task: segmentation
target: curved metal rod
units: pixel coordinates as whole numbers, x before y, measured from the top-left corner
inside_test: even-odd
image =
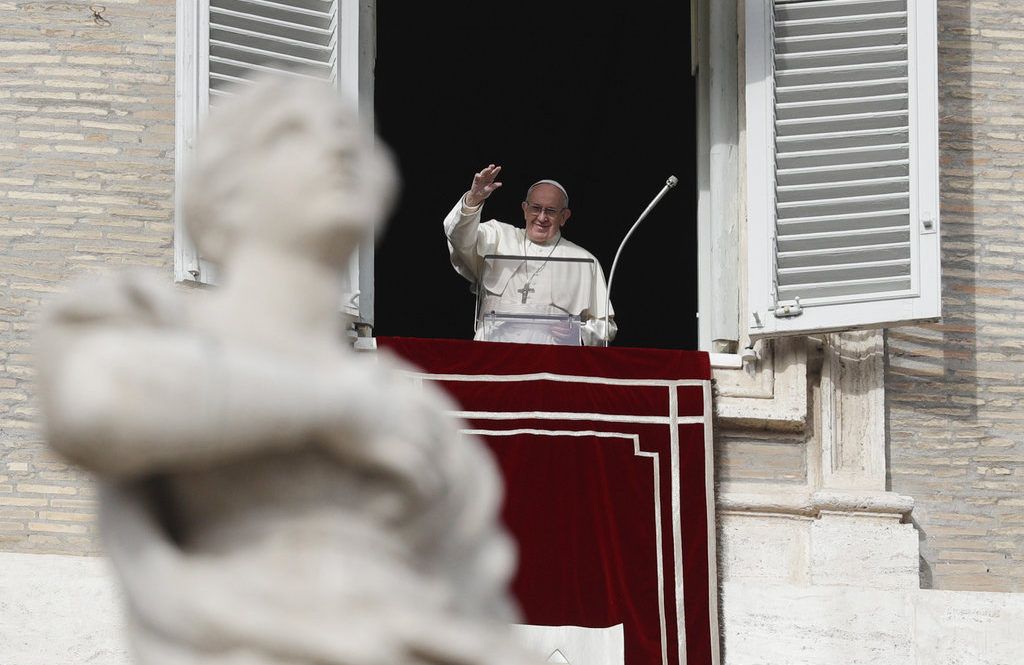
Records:
[[[678,184],[678,180],[673,174],[667,180],[665,185],[641,214],[629,230],[620,244],[615,255],[609,275],[608,283],[606,291],[606,297],[604,321],[604,347],[609,346],[609,323],[610,295],[614,277],[617,266],[621,253],[627,242],[635,230],[669,190]]]

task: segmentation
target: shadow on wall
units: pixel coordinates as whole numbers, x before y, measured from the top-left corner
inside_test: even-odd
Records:
[[[1021,103],[1021,92],[1008,93],[998,43],[979,43],[986,28],[996,29],[1021,12],[1001,7],[972,12],[968,2],[940,2],[938,35],[943,318],[940,324],[891,330],[887,336],[886,392],[888,488],[916,498],[912,521],[920,535],[922,588],[1021,591],[1020,564],[1012,564],[1011,553],[1020,553],[1024,538],[1009,528],[1019,526],[1019,505],[1020,479],[1009,468],[1024,461],[1020,451],[1019,421],[1014,416],[1024,404],[1018,388],[1020,354],[1024,347],[1016,321],[1023,308],[1013,300],[1013,291],[1024,279],[1017,257],[1020,234],[1007,190],[1012,171],[1024,159],[1016,131],[1008,132],[996,117],[1013,115]],[[976,109],[984,109],[986,115],[975,117]]]

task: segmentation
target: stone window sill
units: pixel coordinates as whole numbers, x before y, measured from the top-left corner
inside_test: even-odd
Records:
[[[754,363],[744,366],[738,354],[711,354],[715,390],[714,403],[717,426],[755,427],[777,430],[800,431],[807,425],[808,410],[806,341],[802,337],[774,340],[763,344],[760,358]]]

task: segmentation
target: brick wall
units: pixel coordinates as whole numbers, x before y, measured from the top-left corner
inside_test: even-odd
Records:
[[[1024,4],[991,1],[939,0],[939,71],[944,315],[942,324],[893,330],[888,335],[887,399],[889,412],[891,488],[917,499],[913,517],[921,533],[922,581],[925,586],[944,589],[1024,591],[1024,242],[1024,44]]]
[[[90,482],[49,454],[41,442],[32,395],[31,332],[40,307],[58,291],[66,278],[115,266],[149,266],[163,269],[170,279],[172,258],[174,139],[174,0],[103,0],[108,27],[95,24],[88,3],[48,2],[0,2],[0,362],[0,551],[90,553],[96,551],[94,491]]]

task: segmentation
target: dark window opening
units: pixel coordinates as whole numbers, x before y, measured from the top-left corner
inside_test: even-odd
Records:
[[[660,2],[598,10],[592,3],[531,1],[488,5],[456,0],[442,3],[378,3],[375,102],[378,131],[399,160],[403,184],[400,203],[378,245],[375,260],[375,334],[471,339],[474,298],[467,283],[450,267],[441,221],[469,185],[474,172],[492,162],[503,166],[502,187],[485,204],[484,217],[522,226],[521,202],[529,183],[551,177],[567,186],[573,215],[564,228],[565,236],[596,255],[607,276],[619,242],[671,173],[680,180],[632,237],[619,262],[611,296],[620,330],[615,346],[697,348],[697,302],[695,82],[690,73],[689,4]]]

